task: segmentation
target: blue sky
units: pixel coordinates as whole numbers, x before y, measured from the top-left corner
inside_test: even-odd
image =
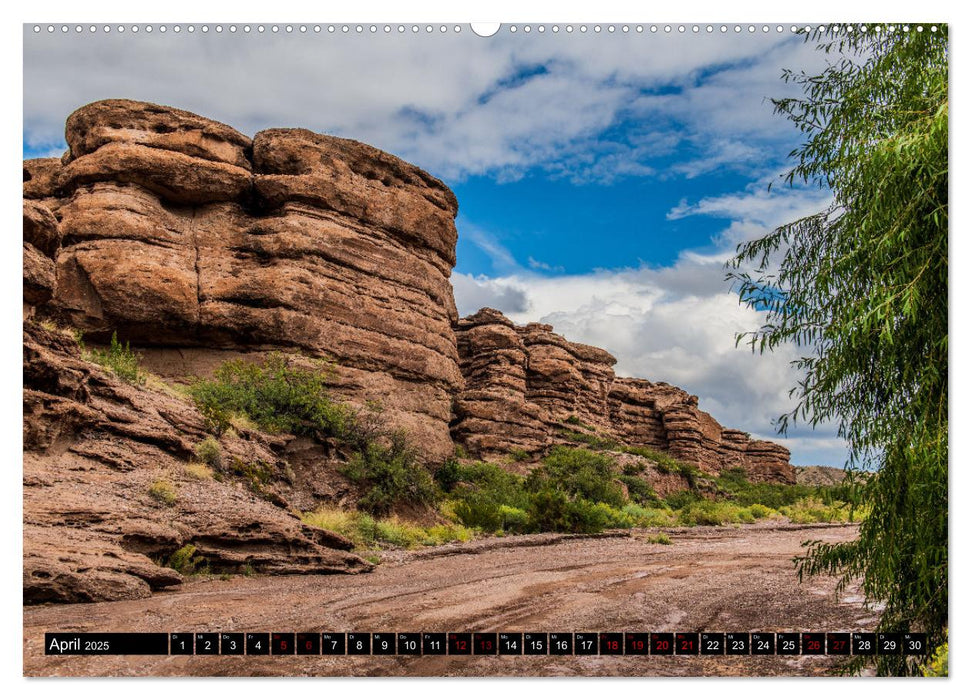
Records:
[[[58,154],[63,150],[63,120],[75,107],[100,98],[128,97],[181,107],[225,122],[249,134],[271,126],[299,126],[362,140],[406,158],[445,180],[459,198],[457,266],[453,275],[457,306],[463,315],[489,304],[519,322],[545,321],[568,338],[604,347],[618,357],[617,373],[674,383],[698,395],[701,405],[724,424],[775,440],[771,420],[792,406],[787,393],[796,379],[788,363],[798,355],[792,347],[762,358],[735,347],[735,333],[759,327],[761,315],[740,305],[724,281],[723,265],[737,244],[827,204],[826,192],[767,186],[785,170],[787,153],[799,143],[799,134],[773,112],[768,98],[792,93],[780,79],[782,68],[816,70],[822,58],[789,32],[673,34],[568,32],[501,32],[490,40],[464,34],[290,35],[97,35],[24,34],[24,157]],[[842,464],[846,450],[831,428],[810,431],[798,426],[785,440],[796,464]]]

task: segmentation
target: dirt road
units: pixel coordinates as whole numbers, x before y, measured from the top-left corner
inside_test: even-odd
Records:
[[[305,631],[836,631],[869,630],[874,626],[875,613],[865,610],[855,589],[837,603],[831,578],[798,583],[791,560],[806,539],[845,540],[855,536],[855,526],[809,527],[756,525],[739,528],[697,528],[671,533],[672,545],[650,544],[645,534],[592,538],[538,536],[484,540],[464,545],[386,554],[384,563],[371,574],[355,575],[236,578],[190,582],[179,590],[136,601],[26,608],[24,612],[24,666],[26,675],[405,675],[409,676],[602,675],[607,676],[800,675],[825,673],[834,657],[619,657],[615,656],[481,657],[44,657],[44,631],[110,631],[179,632],[224,631],[298,632]]]

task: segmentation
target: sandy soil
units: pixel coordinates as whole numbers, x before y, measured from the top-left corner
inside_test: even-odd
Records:
[[[412,552],[391,552],[373,573],[361,575],[262,577],[193,581],[177,590],[134,601],[25,608],[24,615],[24,671],[26,675],[251,675],[484,676],[573,675],[598,676],[809,675],[826,673],[835,657],[620,657],[616,656],[536,657],[44,657],[44,631],[142,631],[146,632],[249,631],[273,632],[328,631],[845,631],[872,629],[876,617],[853,588],[837,602],[832,579],[820,578],[798,584],[792,561],[806,539],[837,541],[855,537],[856,526],[755,525],[738,528],[698,528],[670,531],[672,545],[650,544],[645,533],[595,537],[533,536],[491,539]]]

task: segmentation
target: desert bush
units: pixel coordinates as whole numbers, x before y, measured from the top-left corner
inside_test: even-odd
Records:
[[[582,498],[570,499],[562,492],[547,489],[532,494],[528,511],[532,530],[540,531],[583,533],[596,533],[609,526],[611,513],[607,504],[597,504]]]
[[[748,510],[754,519],[758,520],[779,515],[775,510],[760,503],[756,503],[748,506]]]
[[[631,501],[637,504],[647,506],[653,506],[660,505],[661,501],[652,487],[644,478],[632,475],[624,474],[616,478],[627,487],[628,496]]]
[[[529,516],[527,510],[506,505],[500,505],[498,509],[498,513],[500,521],[500,530],[507,532],[513,532],[520,533],[527,532],[529,528]]]
[[[208,436],[197,444],[194,450],[196,458],[202,463],[214,469],[221,469],[223,465],[222,453],[222,449],[218,441],[213,436]]]
[[[329,373],[324,365],[318,361],[311,367],[298,366],[281,353],[272,353],[260,364],[242,360],[228,361],[219,367],[211,380],[199,379],[190,386],[190,393],[200,410],[217,432],[225,431],[234,421],[245,415],[262,429],[271,432],[287,432],[320,436],[342,436],[351,412],[344,406],[331,400],[326,389]]]
[[[198,462],[188,462],[183,468],[187,475],[196,480],[205,480],[214,478],[214,474],[211,468],[205,464]]]
[[[372,402],[360,411],[329,398],[327,387],[330,371],[322,362],[304,359],[310,366],[299,365],[281,353],[271,353],[262,364],[239,360],[229,361],[218,368],[212,380],[197,380],[191,387],[191,395],[216,432],[224,432],[234,425],[245,431],[250,428],[250,422],[269,432],[287,432],[319,438],[332,437],[352,455],[341,471],[349,478],[365,487],[358,507],[373,514],[384,515],[400,504],[430,504],[437,501],[438,493],[427,471],[418,461],[403,432],[388,432],[378,404]],[[244,465],[234,463],[234,470],[248,478],[252,489],[264,496],[268,495],[263,486],[269,481],[261,476],[265,465]]]
[[[565,440],[582,443],[595,450],[612,450],[620,447],[619,443],[615,440],[592,433],[587,433],[575,431],[562,427],[559,430],[560,436]]]
[[[788,518],[791,522],[800,524],[830,522],[850,522],[850,506],[846,504],[834,503],[828,505],[817,497],[807,497],[796,502],[791,505],[784,506],[779,509],[779,513]]]
[[[646,508],[633,503],[629,503],[622,508],[622,511],[629,516],[637,527],[660,527],[673,525],[675,522],[675,513],[667,508]]]
[[[668,535],[664,533],[659,533],[659,534],[647,537],[645,541],[652,544],[671,545],[672,541]]]
[[[670,455],[661,451],[646,447],[638,446],[626,446],[621,449],[626,453],[642,457],[649,460],[654,463],[656,469],[662,473],[674,473],[683,475],[687,478],[696,476],[698,472],[697,468]]]
[[[367,443],[341,468],[341,472],[350,479],[363,485],[366,490],[358,502],[358,508],[376,515],[386,515],[396,507],[405,503],[431,505],[439,500],[440,494],[429,472],[418,461],[416,455],[402,432],[395,432],[386,445],[376,441]]]
[[[137,385],[145,385],[146,373],[140,368],[140,356],[136,352],[131,350],[128,341],[123,345],[118,341],[117,332],[113,332],[108,348],[101,349],[87,349],[79,337],[78,341],[82,348],[83,357],[102,366],[124,381]]]
[[[175,487],[171,482],[166,479],[156,479],[150,486],[148,490],[148,495],[158,502],[166,506],[173,506],[177,501],[177,492]]]
[[[166,566],[173,569],[186,576],[208,573],[208,568],[203,557],[199,556],[194,556],[197,549],[193,544],[186,544],[171,554],[166,562]]]
[[[453,523],[432,525],[427,527],[394,517],[382,519],[357,511],[349,511],[327,507],[322,507],[312,512],[302,514],[301,518],[307,524],[336,532],[350,539],[357,548],[378,548],[386,546],[411,548],[421,545],[437,545],[449,542],[462,542],[470,540],[474,534],[471,529]]]
[[[685,489],[674,492],[668,495],[663,499],[667,506],[674,510],[679,510],[688,507],[702,498],[694,491]]]
[[[754,522],[753,516],[738,505],[722,501],[698,500],[683,508],[678,512],[677,517],[679,524],[691,526],[698,525],[721,525],[740,522],[745,518]]]
[[[568,448],[557,445],[544,460],[542,466],[534,470],[526,480],[526,488],[532,492],[547,491],[561,492],[569,498],[584,499],[591,502],[602,502],[619,508],[624,505],[624,497],[622,489],[615,479],[613,460],[607,456],[581,448]]]

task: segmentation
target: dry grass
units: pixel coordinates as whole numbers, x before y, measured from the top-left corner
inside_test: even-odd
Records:
[[[178,498],[175,485],[167,479],[163,478],[158,478],[150,486],[147,493],[155,500],[161,504],[167,506],[172,506],[177,502]]]
[[[198,480],[208,480],[214,478],[214,472],[208,465],[198,462],[193,461],[186,464],[183,467],[184,472],[191,478]]]

